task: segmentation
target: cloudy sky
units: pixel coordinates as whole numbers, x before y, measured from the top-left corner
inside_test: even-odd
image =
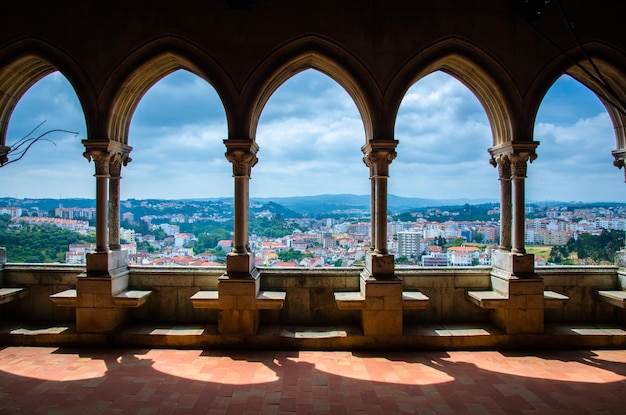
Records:
[[[346,193],[369,194],[368,170],[363,163],[360,148],[364,142],[364,129],[355,105],[345,91],[329,78],[312,69],[292,77],[271,97],[263,112],[258,128],[259,162],[252,172],[251,197],[270,197]],[[223,106],[212,87],[190,73],[179,71],[161,80],[143,98],[133,118],[129,139],[133,160],[123,171],[122,198],[158,198],[171,199],[233,196],[232,166],[224,158],[227,130]],[[396,121],[397,157],[390,169],[389,192],[399,196],[441,199],[462,198],[499,198],[497,171],[488,163],[491,134],[484,111],[470,91],[452,77],[435,72],[414,85],[405,96]],[[534,201],[626,201],[626,188],[623,173],[612,165],[611,150],[615,148],[614,133],[606,111],[593,94],[571,78],[562,77],[547,94],[539,112],[535,129],[539,158],[528,168],[527,199]],[[85,123],[79,103],[68,82],[62,75],[55,73],[43,79],[29,90],[20,101],[11,118],[7,142],[11,145],[41,122],[47,121],[37,132],[60,128],[78,132],[78,136],[60,133],[49,136],[56,143],[40,142],[20,161],[0,168],[0,197],[95,197],[94,167],[82,155],[84,148],[80,141],[86,137]]]

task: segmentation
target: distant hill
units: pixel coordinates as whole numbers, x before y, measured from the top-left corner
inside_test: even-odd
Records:
[[[291,210],[301,213],[315,214],[336,211],[344,211],[353,209],[370,211],[370,207],[371,199],[369,195],[363,195],[341,194],[333,195],[325,194],[327,195],[291,197],[263,198],[252,198],[251,202],[264,203],[268,203],[273,202],[282,205]],[[498,200],[492,199],[452,199],[442,200],[404,197],[388,195],[388,209],[392,212],[405,212],[416,208],[460,205],[469,204],[473,205],[498,202]]]

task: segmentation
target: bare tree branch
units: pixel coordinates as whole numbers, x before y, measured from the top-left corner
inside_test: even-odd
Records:
[[[55,129],[49,130],[35,137],[30,137],[33,133],[43,125],[46,121],[43,121],[27,134],[12,145],[8,146],[0,146],[0,167],[3,167],[7,165],[21,160],[35,143],[43,141],[46,141],[56,146],[56,143],[50,139],[45,137],[53,133],[62,132],[72,134],[77,137],[78,133],[62,129]],[[12,159],[8,159],[10,155]]]

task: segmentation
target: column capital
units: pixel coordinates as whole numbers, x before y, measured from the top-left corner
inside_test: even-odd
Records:
[[[223,141],[227,149],[225,156],[227,160],[233,164],[233,177],[245,177],[249,178],[251,174],[251,169],[255,166],[258,161],[256,154],[259,149],[258,145],[252,140],[247,139],[245,140],[228,139]]]
[[[509,142],[497,145],[490,148],[488,150],[492,157],[492,162],[498,162],[507,156],[512,162],[514,158],[522,158],[526,161],[530,160],[531,162],[537,158],[536,149],[539,146],[540,142],[536,141],[520,141],[516,142]]]
[[[370,169],[372,177],[389,177],[388,168],[392,161],[396,158],[397,154],[395,150],[398,144],[398,140],[384,140],[374,141],[370,141],[361,148],[364,154],[363,161]]]
[[[625,183],[626,181],[626,167],[625,169],[626,163],[626,149],[617,149],[612,151],[612,154],[614,157],[613,165],[617,167],[619,169],[623,169],[624,167]]]
[[[127,164],[130,160],[128,156],[133,148],[122,143],[110,140],[88,140],[82,140],[82,142],[85,147],[84,157],[89,161],[94,161],[96,170],[96,177],[109,177],[111,172],[110,167],[115,163],[119,162],[121,167],[121,163]]]
[[[500,180],[504,180],[526,178],[527,162],[531,163],[537,158],[536,149],[540,142],[532,141],[534,142],[510,142],[489,148],[488,150],[492,157],[490,161],[491,165],[499,167]]]

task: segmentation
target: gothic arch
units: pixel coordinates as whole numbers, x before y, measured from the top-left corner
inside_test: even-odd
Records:
[[[0,49],[0,61],[9,62],[0,68],[0,145],[5,144],[9,121],[15,107],[26,91],[45,76],[57,71],[61,72],[72,86],[77,95],[83,109],[90,106],[84,103],[95,102],[93,90],[85,80],[78,66],[65,54],[53,46],[37,39],[26,39],[11,45]],[[87,119],[87,127],[89,132],[89,123]],[[88,111],[84,111],[85,116]]]
[[[540,105],[549,89],[561,75],[568,74],[591,90],[603,104],[608,113],[614,128],[617,152],[626,152],[626,109],[624,105],[626,101],[626,70],[626,61],[622,51],[607,47],[599,44],[591,43],[569,51],[562,51],[536,79],[529,94],[528,111],[532,113],[534,121]]]
[[[186,70],[198,76],[213,86],[225,107],[228,125],[232,124],[229,109],[233,107],[235,93],[233,85],[224,70],[201,50],[186,42],[176,38],[167,37],[155,40],[134,53],[121,64],[107,82],[103,90],[101,107],[109,109],[106,118],[106,123],[101,126],[97,138],[103,137],[127,144],[131,120],[137,106],[144,95],[154,84],[164,77],[180,69]]]
[[[368,69],[354,56],[340,46],[318,36],[308,35],[290,42],[275,50],[258,68],[246,84],[244,93],[247,111],[242,116],[242,129],[233,132],[232,138],[255,138],[258,124],[264,106],[275,91],[287,80],[294,75],[308,69],[315,69],[330,77],[346,90],[355,103],[363,121],[366,140],[370,140],[374,136],[375,122],[372,109],[375,103],[380,101],[380,91]]]
[[[517,90],[514,83],[508,76],[505,70],[500,66],[489,56],[472,44],[457,38],[450,38],[429,47],[416,55],[403,66],[394,77],[385,96],[385,106],[391,117],[389,127],[389,134],[393,134],[396,116],[402,100],[410,87],[428,74],[439,70],[452,76],[468,87],[477,98],[485,110],[491,127],[494,146],[512,141],[514,137],[513,132],[515,121],[512,116]]]

